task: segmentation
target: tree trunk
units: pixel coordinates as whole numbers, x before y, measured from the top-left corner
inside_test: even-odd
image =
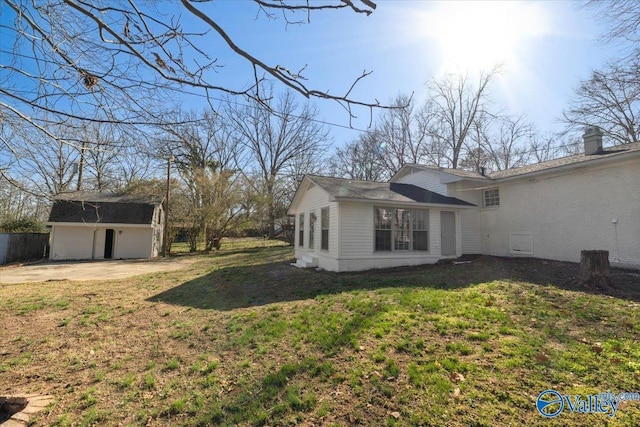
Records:
[[[591,288],[600,289],[611,289],[613,286],[610,277],[609,252],[605,250],[583,250],[581,253],[581,257],[579,279],[580,284]]]

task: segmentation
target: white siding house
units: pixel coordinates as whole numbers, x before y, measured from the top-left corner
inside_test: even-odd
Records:
[[[578,262],[582,250],[608,250],[612,266],[640,268],[640,142],[603,149],[600,129],[592,128],[585,133],[585,151],[581,154],[494,173],[479,173],[412,164],[403,166],[389,183],[368,182],[306,175],[298,189],[288,213],[296,216],[296,265],[303,267],[318,266],[331,271],[349,271],[430,263],[467,254],[481,254],[511,257],[520,256]],[[318,237],[321,232],[319,220],[323,207],[329,210],[328,250],[323,249]],[[312,247],[309,247],[311,214],[315,216]]]
[[[412,184],[372,182],[306,175],[298,188],[289,211],[295,218],[295,251],[298,267],[318,267],[332,271],[351,271],[433,263],[444,258],[454,258],[462,255],[461,224],[461,211],[473,208],[472,204],[453,197],[448,197]]]
[[[50,240],[50,260],[87,260],[110,259],[145,258],[156,257],[161,249],[162,242],[164,218],[161,198],[145,196],[135,196],[84,191],[62,194],[55,198],[47,225],[51,227]]]
[[[461,212],[463,254],[483,254],[499,256],[523,256],[578,262],[581,250],[608,250],[612,266],[640,268],[640,142],[602,149],[602,134],[592,128],[585,136],[585,151],[581,154],[484,175],[471,172],[407,164],[391,180],[397,182],[435,182],[446,183],[446,194],[473,203],[477,207]]]

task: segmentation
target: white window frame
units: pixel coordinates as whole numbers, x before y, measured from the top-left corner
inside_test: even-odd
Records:
[[[484,209],[496,209],[500,207],[500,197],[499,186],[494,188],[484,189],[482,192],[482,204]],[[495,195],[493,195],[489,192],[495,192]]]
[[[330,219],[330,211],[329,207],[325,207],[321,209],[321,217],[320,221],[321,225],[321,250],[325,251],[329,251]],[[326,231],[326,243],[325,240],[325,229]],[[325,227],[326,224],[326,229]]]
[[[304,247],[304,219],[305,215],[303,211],[302,213],[299,213],[298,218],[298,247]]]
[[[394,208],[384,207],[374,207],[374,233],[373,240],[374,238],[373,246],[374,252],[392,252],[394,244],[393,241],[393,217],[391,220],[388,228],[380,228],[376,226],[376,213],[378,209],[390,210],[392,213]],[[378,231],[383,231],[387,232],[388,230],[390,236],[389,241],[389,249],[377,249],[376,246],[377,242],[376,241]]]
[[[430,211],[427,209],[414,209],[413,212],[419,212],[425,214],[423,228],[417,228],[416,215],[412,215],[411,220],[411,250],[414,252],[419,252],[423,253],[426,252],[430,252],[430,244],[429,240],[430,236],[430,223],[429,225],[430,217]],[[427,240],[427,248],[423,249],[415,250],[415,232],[426,232]]]
[[[314,210],[309,213],[309,227],[308,244],[308,248],[311,252],[315,250],[315,231],[317,219],[317,216]]]
[[[429,245],[430,231],[429,221],[430,215],[430,209],[415,209],[400,207],[396,207],[374,206],[374,240],[373,244],[374,252],[383,253],[391,252],[404,253],[430,253],[430,243]],[[397,215],[396,210],[403,210],[409,212],[409,227],[408,231],[409,240],[408,249],[396,249],[396,243],[395,239],[398,226],[396,219]],[[376,228],[376,209],[382,209],[391,211],[391,221],[390,228]],[[376,249],[376,235],[379,230],[390,231],[391,235],[390,240],[390,249]],[[427,250],[418,250],[414,249],[414,231],[425,232],[427,233]],[[417,230],[414,224],[415,212],[426,212],[424,228]]]

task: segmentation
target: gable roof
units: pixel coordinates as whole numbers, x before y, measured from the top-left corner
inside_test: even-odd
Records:
[[[487,173],[484,176],[477,172],[460,169],[454,169],[428,165],[410,164],[404,165],[394,176],[391,180],[391,182],[402,176],[408,169],[413,168],[425,170],[432,170],[445,173],[465,180],[492,181],[515,178],[531,174],[554,172],[559,169],[582,166],[584,164],[610,161],[619,159],[622,160],[635,155],[640,155],[640,143],[631,143],[605,148],[601,152],[591,155],[579,154],[550,160],[545,162],[537,163],[495,172]]]
[[[120,193],[107,193],[83,191],[60,194],[55,197],[48,221],[50,223],[60,222],[83,223],[147,224],[152,224],[155,208],[161,204],[163,200],[161,197],[146,195],[132,195]]]
[[[333,200],[348,200],[380,202],[413,203],[418,203],[467,207],[476,206],[454,197],[449,197],[414,185],[384,182],[364,181],[313,175],[305,175],[299,189],[303,188],[305,179],[323,189]],[[296,205],[299,198],[294,196],[292,206]]]

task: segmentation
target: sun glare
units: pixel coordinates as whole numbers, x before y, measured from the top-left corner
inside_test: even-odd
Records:
[[[485,70],[500,64],[517,66],[518,56],[524,44],[533,36],[543,33],[545,24],[539,9],[532,3],[506,1],[476,2],[456,2],[430,3],[433,7],[421,17],[421,25],[424,30],[424,36],[436,42],[442,58],[441,72],[455,72],[481,69]]]

